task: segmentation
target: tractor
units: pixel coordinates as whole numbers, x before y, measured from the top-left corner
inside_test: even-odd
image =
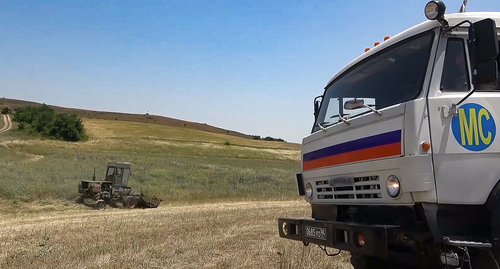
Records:
[[[128,180],[131,173],[131,163],[127,162],[108,162],[106,169],[106,175],[104,179],[100,180],[96,180],[95,172],[92,180],[82,180],[78,186],[78,193],[80,194],[76,199],[76,203],[92,206],[99,210],[104,210],[108,204],[113,207],[136,208],[156,208],[161,203],[162,199],[160,199],[155,196],[147,196],[142,193],[133,193],[132,188],[127,186]]]

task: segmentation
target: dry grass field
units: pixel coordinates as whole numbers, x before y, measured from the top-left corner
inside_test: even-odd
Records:
[[[102,211],[90,211],[70,206],[65,210],[46,214],[40,213],[14,217],[7,217],[0,221],[0,268],[7,268],[252,268],[352,268],[349,263],[349,254],[343,252],[337,257],[327,257],[321,249],[314,245],[305,247],[299,242],[284,240],[277,235],[276,217],[282,215],[297,217],[308,217],[309,207],[303,202],[290,202],[226,202],[196,205],[172,206],[161,206],[156,209],[137,210],[114,209]]]
[[[0,134],[0,250],[0,268],[266,268],[350,268],[348,252],[336,257],[328,257],[315,244],[305,248],[301,242],[292,242],[278,237],[277,217],[310,217],[310,208],[296,192],[295,174],[300,168],[300,145],[248,139],[239,136],[150,123],[86,118],[83,123],[90,137],[90,141],[74,143],[49,140],[27,135],[14,130]],[[109,207],[103,211],[97,211],[85,206],[73,203],[79,180],[91,178],[95,167],[97,179],[102,178],[107,161],[128,161],[132,163],[132,176],[129,183],[135,190],[158,196],[164,200],[158,209],[130,210]]]

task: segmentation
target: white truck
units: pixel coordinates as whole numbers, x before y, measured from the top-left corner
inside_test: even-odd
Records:
[[[315,121],[310,135],[303,139],[301,170],[296,176],[298,192],[311,206],[311,218],[302,219],[278,217],[279,237],[301,241],[304,245],[317,244],[328,254],[327,247],[350,253],[354,269],[377,268],[470,268],[480,269],[499,268],[500,260],[500,137],[496,136],[500,122],[499,41],[500,12],[464,12],[445,14],[446,5],[440,1],[429,1],[424,9],[427,20],[377,44],[346,65],[328,82],[322,95],[313,100]]]

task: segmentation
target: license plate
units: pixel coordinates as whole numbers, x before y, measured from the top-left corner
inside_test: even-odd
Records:
[[[306,226],[305,228],[306,228],[305,236],[311,238],[323,240],[327,240],[327,233],[325,228],[321,228],[315,227]]]
[[[329,180],[329,185],[332,186],[349,186],[354,184],[354,177],[352,176],[338,176]]]

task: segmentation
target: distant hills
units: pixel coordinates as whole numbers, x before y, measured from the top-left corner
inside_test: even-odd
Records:
[[[136,114],[115,112],[99,111],[63,107],[46,104],[57,112],[72,113],[76,114],[81,118],[88,118],[99,119],[114,120],[149,123],[185,128],[208,132],[222,134],[230,135],[243,138],[252,139],[261,138],[258,136],[246,134],[209,125],[205,123],[201,123],[188,121],[162,116],[145,114]],[[0,98],[0,108],[7,107],[11,109],[28,106],[41,106],[43,103],[5,98]]]

